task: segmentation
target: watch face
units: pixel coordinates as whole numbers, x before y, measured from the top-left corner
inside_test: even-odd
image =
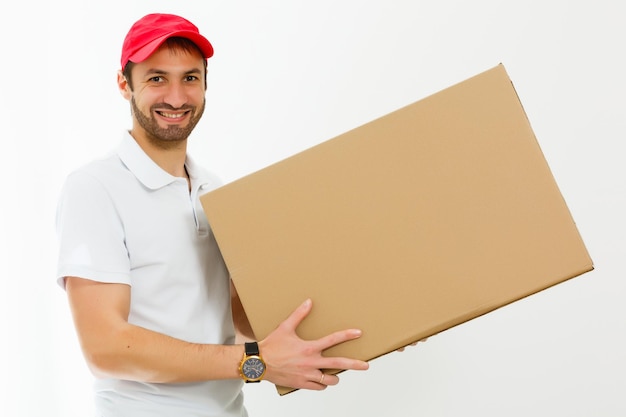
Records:
[[[260,379],[263,375],[265,371],[265,365],[263,361],[259,358],[255,356],[253,356],[246,359],[243,364],[241,369],[244,376],[248,379],[253,380]]]

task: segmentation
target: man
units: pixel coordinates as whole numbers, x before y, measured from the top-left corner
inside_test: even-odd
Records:
[[[123,44],[118,82],[121,95],[131,103],[132,125],[115,153],[86,165],[68,176],[59,202],[57,224],[60,244],[58,282],[66,289],[78,337],[88,365],[96,378],[94,386],[98,416],[246,416],[241,388],[244,380],[253,382],[263,379],[279,385],[316,391],[338,383],[337,375],[323,373],[321,369],[366,370],[368,363],[348,358],[328,358],[321,355],[328,347],[360,337],[360,330],[347,329],[313,341],[301,340],[295,330],[313,307],[308,299],[266,338],[256,343],[197,197],[220,185],[214,177],[194,163],[186,153],[188,136],[202,116],[205,104],[207,59],[213,55],[213,47],[191,22],[176,15],[150,14],[137,21],[130,29]],[[242,338],[235,340],[236,330]]]

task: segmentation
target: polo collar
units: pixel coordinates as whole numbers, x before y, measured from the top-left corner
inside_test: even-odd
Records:
[[[164,187],[178,180],[178,178],[170,174],[157,165],[143,150],[133,138],[128,131],[125,131],[117,152],[121,160],[126,166],[145,187],[154,190]],[[192,182],[205,182],[206,178],[200,178],[201,173],[191,158],[187,155],[185,165]]]

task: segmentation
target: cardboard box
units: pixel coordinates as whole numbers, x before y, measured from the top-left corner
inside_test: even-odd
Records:
[[[370,360],[474,318],[593,269],[593,265],[569,211],[546,162],[512,84],[502,64],[476,76],[206,194],[200,199],[257,338],[262,340],[304,300],[311,296],[315,308],[298,330],[302,338],[313,339],[343,328],[361,328],[363,337],[328,350],[326,354]],[[287,387],[276,387],[281,395],[293,390]]]

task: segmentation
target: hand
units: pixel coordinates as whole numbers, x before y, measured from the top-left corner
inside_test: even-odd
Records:
[[[427,341],[428,338],[423,338],[425,339],[422,339],[417,342],[411,343],[411,344],[404,347],[402,347],[396,350],[398,352],[402,352],[404,351],[406,347],[411,346],[416,346],[418,342],[423,342]]]
[[[300,338],[296,332],[297,327],[310,312],[312,308],[312,300],[305,300],[294,312],[263,340],[259,342],[260,351],[266,363],[267,367],[265,378],[277,385],[299,389],[322,390],[331,385],[336,385],[339,381],[338,376],[333,374],[324,374],[322,369],[345,370],[366,370],[369,366],[367,362],[350,358],[336,357],[324,357],[321,352],[335,345],[361,337],[361,331],[356,329],[349,329],[335,332],[316,340],[306,341]]]

